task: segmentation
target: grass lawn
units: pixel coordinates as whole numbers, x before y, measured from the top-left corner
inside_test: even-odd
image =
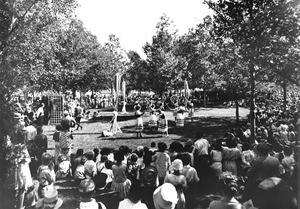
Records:
[[[182,131],[176,130],[173,114],[172,112],[166,110],[166,114],[169,124],[169,137],[160,137],[160,133],[152,133],[148,130],[146,125],[149,119],[149,114],[147,111],[143,117],[145,126],[144,131],[144,138],[136,138],[136,133],[134,132],[135,120],[133,117],[133,113],[121,114],[118,117],[118,123],[123,133],[119,133],[111,137],[102,137],[102,131],[110,129],[110,121],[112,116],[112,112],[105,111],[101,111],[101,116],[97,120],[89,119],[83,119],[82,123],[83,127],[83,130],[74,130],[74,146],[73,153],[79,148],[84,149],[84,152],[99,148],[107,147],[116,149],[123,145],[125,145],[134,150],[140,145],[149,147],[151,142],[157,142],[164,141],[168,146],[172,141],[177,140],[184,143],[189,139],[195,140],[194,133],[197,130],[202,130],[208,140],[222,136],[228,130],[232,128],[237,127],[235,123],[235,108],[219,107],[217,108],[197,108],[195,111],[195,117],[193,121],[187,121]],[[63,209],[76,208],[78,205],[78,192],[73,182],[64,180],[56,182],[56,184],[60,197],[65,201],[61,208]],[[52,139],[52,135],[55,130],[55,125],[44,126],[44,132],[48,137],[48,152],[54,153],[54,142]],[[110,197],[96,195],[97,200],[104,202],[108,208],[116,209],[118,202]],[[9,208],[12,199],[11,195],[0,192],[0,208]],[[249,112],[248,108],[240,108],[240,118],[243,122]],[[96,110],[90,110],[92,114]]]

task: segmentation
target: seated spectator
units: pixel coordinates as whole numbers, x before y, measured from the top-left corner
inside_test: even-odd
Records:
[[[107,155],[101,155],[101,157],[100,161],[96,163],[97,171],[97,173],[102,171],[102,168],[103,170],[105,166],[105,162],[109,160],[108,159]]]
[[[178,201],[177,193],[176,189],[173,184],[167,183],[165,183],[159,187],[154,191],[153,196],[153,200],[155,208],[156,209],[175,209],[176,206]]]
[[[92,179],[97,173],[96,163],[93,161],[94,157],[94,152],[92,151],[85,153],[85,155],[87,159],[86,163],[85,164],[84,163],[85,171],[86,178]]]
[[[80,165],[81,159],[83,156],[83,151],[84,153],[83,149],[79,149],[77,150],[75,155],[73,154],[71,154],[71,166],[73,177],[74,175],[74,173],[78,165]]]
[[[64,201],[60,198],[58,198],[58,194],[57,190],[53,188],[54,189],[49,190],[45,193],[44,197],[38,200],[36,204],[36,208],[39,209],[58,209],[62,206],[63,202]]]
[[[149,208],[145,204],[141,202],[142,194],[142,185],[140,181],[138,180],[136,181],[134,181],[129,190],[128,198],[125,199],[120,202],[119,205],[118,209],[145,209]]]
[[[71,164],[66,154],[67,154],[68,150],[66,150],[65,153],[61,154],[58,158],[58,169],[56,173],[56,178],[59,179],[69,177],[67,176],[71,175]]]
[[[133,182],[134,181],[138,179],[140,177],[138,176],[140,169],[140,165],[137,164],[138,157],[137,154],[133,153],[132,152],[129,162],[127,164],[127,178],[131,181]]]
[[[226,208],[237,209],[242,209],[242,205],[236,200],[234,196],[237,194],[238,190],[237,177],[229,172],[223,172],[220,177],[218,182],[220,190],[221,190],[222,194],[222,196],[220,200],[216,200],[212,201],[209,205],[209,209],[222,209]]]
[[[93,180],[89,179],[84,179],[86,180],[82,180],[78,186],[78,188],[80,199],[79,208],[77,209],[96,209],[100,208],[102,209],[106,209],[106,206],[101,202],[95,202],[97,201],[93,198],[95,191],[95,184]]]
[[[84,156],[80,158],[80,163],[76,168],[74,173],[74,177],[75,181],[79,184],[81,180],[86,179],[84,164],[85,164],[87,160],[88,159]]]

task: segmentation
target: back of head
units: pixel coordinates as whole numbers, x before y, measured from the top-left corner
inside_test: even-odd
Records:
[[[140,180],[135,180],[137,181],[133,181],[132,185],[130,186],[129,193],[128,197],[129,199],[132,203],[136,203],[141,200],[142,196],[142,185]]]
[[[62,130],[65,131],[70,129],[70,122],[67,118],[63,118],[61,121]]]
[[[263,164],[264,174],[266,178],[270,177],[274,177],[278,175],[280,171],[280,164],[279,160],[276,157],[270,156],[266,158],[263,162]]]
[[[224,195],[228,197],[232,197],[237,194],[238,190],[237,177],[230,172],[223,172],[220,176],[218,182],[218,184],[223,194]]]
[[[92,151],[88,151],[90,152],[85,153],[85,157],[86,156],[88,160],[93,160],[94,156],[94,152]]]
[[[162,152],[166,150],[167,149],[167,145],[163,142],[159,142],[158,145],[158,151]]]
[[[93,196],[95,188],[95,184],[93,180],[89,179],[85,179],[83,180],[79,183],[78,188],[79,193],[82,198],[91,198]]]
[[[195,137],[198,139],[202,138],[203,137],[203,133],[200,131],[196,131],[195,133]]]

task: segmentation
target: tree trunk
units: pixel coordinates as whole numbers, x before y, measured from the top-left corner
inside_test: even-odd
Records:
[[[74,87],[72,90],[72,95],[74,101],[76,97],[76,89]]]
[[[240,101],[236,100],[235,99],[236,113],[236,123],[238,126],[239,122],[239,106],[238,102]]]
[[[251,126],[250,127],[251,134],[250,138],[252,144],[253,143],[255,142],[255,131],[254,133],[255,127],[255,122],[254,107],[255,109],[254,102],[254,96],[255,86],[254,69],[255,71],[253,63],[252,64],[251,60],[248,66],[250,71],[250,86],[251,90],[250,97],[250,122]]]
[[[206,106],[206,90],[203,90],[203,104],[205,108]]]
[[[287,98],[287,86],[286,81],[284,81],[283,88],[283,108],[285,114],[286,112]]]

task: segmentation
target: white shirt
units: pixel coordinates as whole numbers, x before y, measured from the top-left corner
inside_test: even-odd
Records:
[[[198,151],[198,156],[203,155],[208,155],[209,143],[206,139],[200,138],[202,139],[198,139],[194,144],[195,149],[199,150]]]
[[[134,204],[135,203],[132,203],[129,199],[126,199],[122,200],[119,204],[119,205],[118,209],[148,209],[146,205],[140,201]]]
[[[98,203],[97,201],[96,203],[96,200],[92,198],[92,201],[88,202],[80,202],[79,209],[97,209],[99,208]],[[102,208],[102,209],[106,209],[106,207],[103,203],[99,202],[101,204]]]

